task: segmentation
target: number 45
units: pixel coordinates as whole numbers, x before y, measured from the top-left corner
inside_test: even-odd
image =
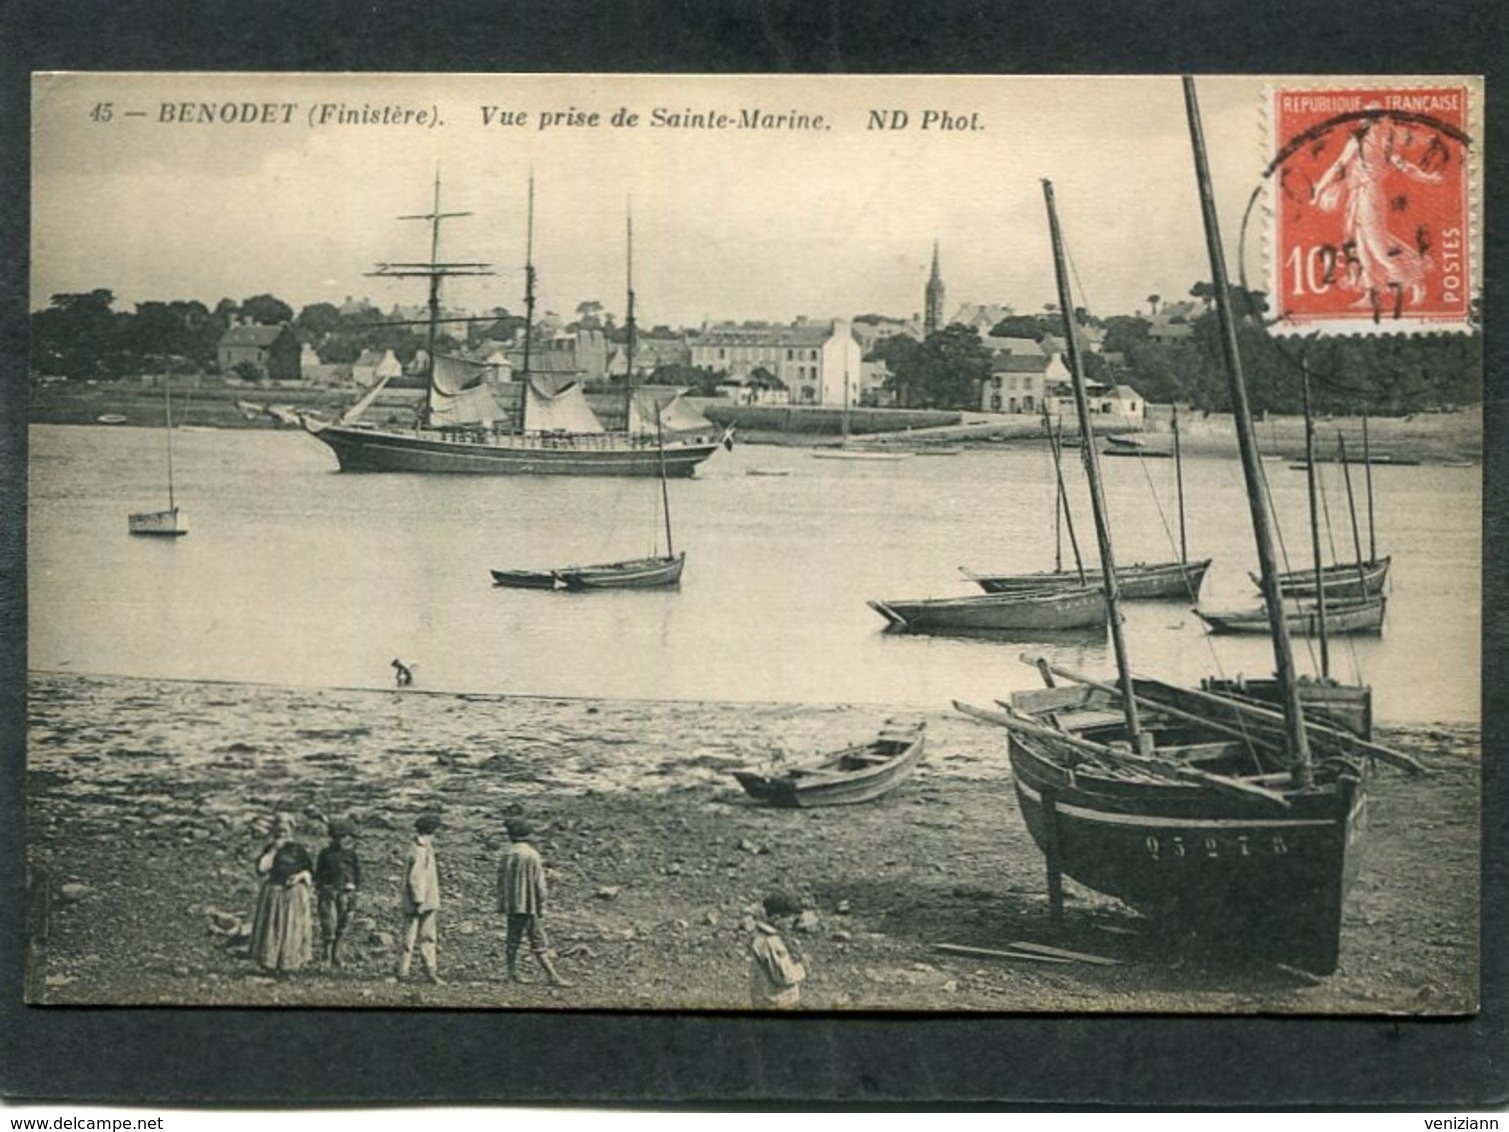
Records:
[[[113,116],[113,102],[102,102],[94,105],[89,116],[91,120],[102,123],[111,121]]]

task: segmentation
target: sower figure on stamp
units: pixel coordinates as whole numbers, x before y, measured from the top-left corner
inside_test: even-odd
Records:
[[[361,881],[361,868],[356,849],[350,844],[355,832],[350,822],[336,818],[328,823],[329,844],[319,853],[315,870],[315,882],[318,912],[322,935],[322,960],[331,967],[340,967],[339,945],[355,911],[358,891]]]
[[[432,837],[442,824],[436,814],[424,814],[415,821],[416,834],[407,857],[401,894],[401,905],[404,921],[401,949],[396,971],[397,977],[402,980],[408,976],[416,943],[427,980],[436,985],[444,984],[438,973],[438,912],[441,901],[438,868]]]
[[[547,890],[542,859],[530,841],[532,827],[522,818],[510,818],[504,824],[511,843],[501,862],[498,880],[498,910],[506,916],[506,956],[508,979],[519,982],[517,968],[518,952],[523,939],[527,934],[533,954],[548,977],[551,986],[565,988],[573,985],[561,977],[555,967],[547,938],[541,922],[544,912]]]

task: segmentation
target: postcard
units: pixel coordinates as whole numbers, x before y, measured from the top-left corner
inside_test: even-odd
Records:
[[[1473,1015],[1480,997],[1483,82],[1475,76],[900,76],[131,72],[33,76],[29,455],[26,1001],[32,1005],[822,1013]]]

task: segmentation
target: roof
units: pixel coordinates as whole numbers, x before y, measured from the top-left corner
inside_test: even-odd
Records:
[[[785,347],[819,347],[833,338],[836,328],[832,321],[823,321],[781,325],[752,325],[720,324],[707,327],[694,344],[699,347],[756,346]]]
[[[950,322],[968,325],[982,324],[993,327],[1014,313],[1011,307],[998,304],[963,304]]]
[[[1050,359],[1044,355],[1032,356],[1024,356],[1009,353],[999,355],[991,361],[991,373],[1020,373],[1041,374],[1045,373],[1050,363]]]
[[[1046,356],[1043,348],[1031,338],[1019,337],[999,337],[986,335],[981,337],[981,345],[987,349],[1019,356],[1038,357]]]
[[[219,341],[220,346],[251,346],[266,347],[274,343],[287,329],[286,325],[246,324],[230,327]]]

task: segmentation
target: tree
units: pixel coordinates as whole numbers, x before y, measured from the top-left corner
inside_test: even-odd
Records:
[[[885,361],[892,374],[886,387],[895,391],[898,404],[904,407],[942,408],[963,408],[978,405],[980,383],[989,377],[990,360],[974,328],[953,324],[931,335],[922,343],[896,336],[877,345],[876,353]]]
[[[242,317],[263,325],[279,325],[293,321],[293,310],[288,304],[270,294],[259,294],[244,300],[240,305],[239,311]]]
[[[342,320],[339,309],[333,303],[321,302],[305,306],[294,321],[295,328],[301,340],[313,344],[318,344],[324,337],[337,329],[341,324]]]
[[[1151,316],[1156,317],[1158,305],[1161,300],[1161,296],[1155,293],[1147,296],[1147,301],[1149,304]]]

